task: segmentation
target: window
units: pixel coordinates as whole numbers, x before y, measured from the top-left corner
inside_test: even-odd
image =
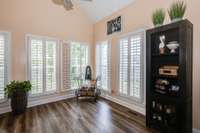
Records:
[[[9,57],[8,59],[9,55],[9,48],[10,34],[6,32],[0,32],[0,100],[5,99],[4,87],[5,87],[8,82],[9,78]]]
[[[85,70],[86,67],[89,63],[89,46],[85,44],[77,42],[64,42],[62,46],[62,79],[63,90],[71,89],[75,89],[78,87],[77,78],[80,77],[84,78]]]
[[[144,33],[143,31],[141,32],[134,33],[128,36],[121,38],[119,44],[119,93],[126,96],[130,96],[137,100],[143,100],[144,86]]]
[[[96,46],[96,76],[100,76],[100,80],[98,85],[103,89],[107,91],[109,91],[110,88],[111,90],[111,47],[108,43],[107,41],[99,43]]]
[[[28,41],[28,54],[29,58],[28,75],[30,82],[31,80],[32,85],[32,89],[31,94],[34,95],[41,94],[49,92],[55,92],[58,87],[57,77],[58,75],[58,69],[57,64],[58,66],[58,59],[57,61],[58,55],[57,51],[58,47],[58,42],[57,40],[44,37],[41,37],[28,35],[27,37]]]
[[[81,45],[81,44],[76,42],[72,42],[70,46],[70,75],[71,85],[71,89],[76,89],[77,87],[77,82],[75,78],[82,76],[84,76],[86,67],[87,66],[89,62],[88,61],[88,46],[86,45]]]

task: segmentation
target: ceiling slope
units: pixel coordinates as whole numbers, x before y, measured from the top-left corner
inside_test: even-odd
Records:
[[[75,0],[75,4],[76,2],[87,14],[91,20],[95,23],[104,18],[105,17],[110,15],[134,1],[135,0],[93,0],[93,2],[86,2],[78,0]]]

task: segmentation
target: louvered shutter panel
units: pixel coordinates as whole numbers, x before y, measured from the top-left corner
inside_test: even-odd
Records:
[[[101,74],[101,66],[100,68],[101,61],[101,45],[97,44],[96,47],[96,76],[100,76]],[[100,85],[100,82],[98,82],[99,84],[97,85]]]
[[[130,37],[130,82],[130,95],[136,97],[136,98],[140,98],[141,96],[141,91],[143,87],[143,76],[142,78],[143,73],[142,69],[143,65],[143,40],[143,33],[139,33],[141,34],[137,34]]]
[[[85,70],[87,65],[89,65],[89,59],[88,61],[89,57],[88,54],[89,56],[89,47],[86,45],[79,45],[80,47],[80,55],[81,53],[80,58],[80,70],[82,74],[85,74]]]
[[[5,95],[4,88],[8,82],[8,38],[9,38],[7,33],[0,33],[0,100],[5,98]]]
[[[5,37],[4,36],[0,34],[0,99],[4,99],[4,93],[5,81],[4,77],[5,79]]]
[[[103,42],[102,42],[96,45],[96,76],[100,76],[101,78],[102,79],[98,82],[98,86],[99,86],[103,89],[107,91],[110,91],[111,87],[111,51],[111,47],[108,43],[107,41]]]
[[[81,55],[81,49],[80,44],[76,43],[77,42],[74,42],[70,43],[70,86],[71,84],[70,88],[72,89],[76,89],[78,86],[76,77],[77,79],[80,75],[82,71],[83,72],[81,68],[82,64],[81,66],[81,60],[83,57],[83,55]]]
[[[58,42],[54,41],[46,41],[46,75],[45,73],[46,77],[46,91],[55,91],[57,86],[55,85],[57,84],[56,81],[56,77],[57,73],[56,68],[56,51],[57,47],[56,49],[57,44],[56,43]]]
[[[71,42],[70,45],[70,79],[71,89],[76,89],[78,87],[77,78],[79,78],[81,75],[83,79],[84,77],[85,71],[87,64],[88,66],[89,60],[88,61],[89,57],[89,49],[88,45],[81,44],[77,42]]]
[[[66,90],[71,89],[70,76],[70,45],[69,43],[65,43],[65,41],[62,45],[62,90]]]
[[[128,60],[129,56],[128,51],[129,51],[128,38],[125,38],[120,40],[119,53],[119,57],[120,55],[119,60],[120,60],[119,63],[119,91],[121,94],[128,95],[129,77],[128,79],[128,77],[129,73],[128,75],[129,62]]]
[[[101,65],[102,59],[101,58],[102,54],[101,49],[101,44],[97,44],[96,47],[96,77],[99,76],[101,77],[100,79],[101,80],[97,82],[97,86],[100,87],[102,87],[102,76],[102,72],[101,68],[102,70]]]
[[[108,44],[107,48],[108,46],[107,54],[107,80],[108,82],[107,87],[109,92],[111,92],[112,86],[112,81],[111,83],[112,79],[111,81],[112,77],[112,71],[111,67],[112,69],[111,62],[111,44],[108,43]]]
[[[30,73],[31,71],[31,75],[30,77],[32,85],[32,89],[31,93],[34,94],[38,94],[43,92],[43,86],[44,88],[43,83],[43,42],[42,40],[34,39],[30,39],[31,49],[30,47],[31,57],[31,63],[30,67],[31,67]]]
[[[108,47],[107,43],[105,44],[106,43],[102,43],[101,46],[101,65],[100,63],[101,71],[101,85],[103,89],[108,90],[108,57],[107,59],[108,55]]]

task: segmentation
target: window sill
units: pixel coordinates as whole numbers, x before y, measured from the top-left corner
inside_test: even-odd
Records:
[[[9,101],[8,98],[5,98],[0,100],[0,104],[3,104]]]
[[[57,94],[60,92],[57,91],[50,91],[52,92],[48,92],[36,94],[29,94],[29,98],[34,98],[46,96]]]

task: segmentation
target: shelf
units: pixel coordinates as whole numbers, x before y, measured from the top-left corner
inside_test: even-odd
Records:
[[[155,88],[154,93],[166,96],[171,97],[177,98],[181,96],[180,95],[179,92],[175,93],[173,93],[165,92],[161,90],[156,89]]]
[[[178,56],[180,55],[178,53],[173,53],[175,54],[152,54],[152,57],[168,57],[173,56],[171,57]]]
[[[166,101],[170,103],[171,102],[175,104],[176,102],[180,101],[180,99],[176,97],[167,95],[154,92],[153,95],[153,97],[157,99],[158,97],[161,102],[166,102]]]
[[[162,75],[153,75],[153,78],[163,78],[170,79],[174,79],[178,80],[178,76],[174,76]]]

